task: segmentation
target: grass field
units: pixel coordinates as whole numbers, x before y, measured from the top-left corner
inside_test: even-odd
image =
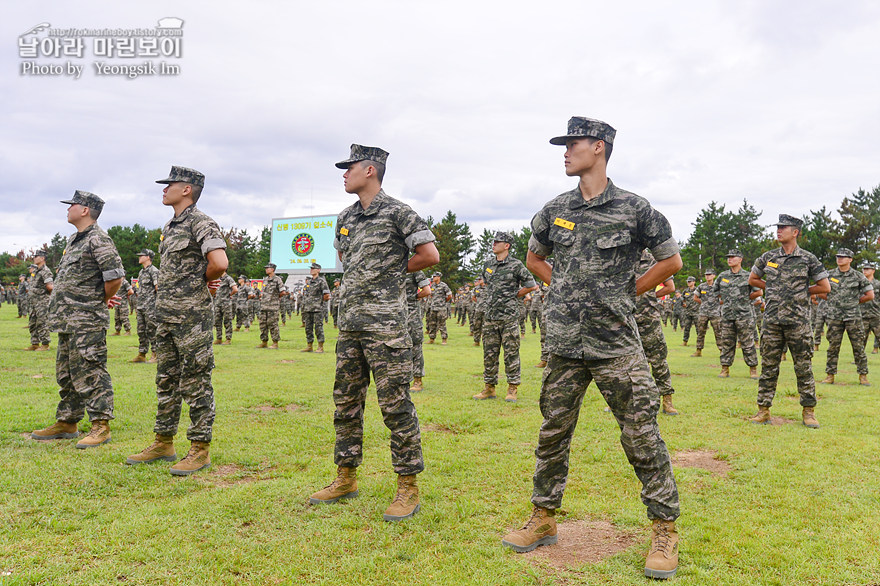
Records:
[[[333,478],[332,390],[335,329],[328,327],[328,354],[301,354],[305,338],[297,317],[282,328],[281,350],[257,350],[258,330],[236,333],[231,346],[216,347],[214,382],[217,410],[211,469],[183,479],[169,476],[166,464],[124,466],[125,457],[150,444],[155,410],[154,365],[127,363],[136,353],[137,337],[109,337],[109,368],[117,394],[112,443],[94,450],[75,450],[73,440],[43,443],[30,440],[26,432],[51,424],[57,400],[53,353],[22,352],[29,339],[11,305],[0,308],[0,584],[642,584],[649,523],[638,495],[639,485],[618,443],[618,431],[594,386],[586,396],[572,450],[572,469],[559,521],[603,521],[635,539],[630,546],[598,562],[572,562],[566,569],[501,548],[500,537],[527,519],[539,415],[539,337],[529,332],[522,346],[523,380],[518,404],[469,400],[481,388],[482,355],[462,328],[449,321],[450,344],[426,346],[426,390],[416,395],[427,470],[419,477],[422,509],[415,518],[395,525],[381,521],[395,488],[388,446],[389,438],[373,394],[368,399],[364,462],[359,471],[360,497],[337,505],[309,506],[307,497]],[[679,334],[667,329],[679,417],[660,416],[660,427],[673,456],[692,450],[709,450],[730,467],[726,475],[695,467],[675,468],[681,499],[681,561],[676,584],[880,584],[880,458],[878,454],[880,358],[869,354],[872,387],[859,387],[846,341],[837,385],[818,385],[820,430],[802,427],[790,361],[785,363],[772,413],[795,423],[760,427],[744,421],[755,412],[756,385],[739,356],[728,380],[717,379],[718,354],[711,336],[703,358],[690,358]],[[813,362],[817,379],[824,373],[824,346]],[[185,410],[177,453],[187,450]]]

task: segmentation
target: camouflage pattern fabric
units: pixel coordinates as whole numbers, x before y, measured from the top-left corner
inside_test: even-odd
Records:
[[[155,308],[159,274],[159,269],[152,264],[140,270],[138,276],[138,287],[136,307],[138,309],[154,312]]]
[[[237,327],[249,327],[253,320],[253,316],[250,310],[250,303],[249,296],[253,295],[253,289],[246,281],[245,284],[239,286],[235,299],[236,319],[236,323]]]
[[[827,295],[827,320],[845,321],[861,320],[862,316],[859,300],[863,295],[874,290],[873,286],[861,272],[851,268],[845,272],[836,267],[829,272],[829,279],[831,290]]]
[[[432,281],[431,286],[433,290],[428,302],[430,310],[438,312],[446,312],[447,308],[447,297],[452,295],[452,291],[446,283],[442,281],[435,283]]]
[[[29,318],[28,325],[30,336],[31,345],[37,345],[41,344],[48,345],[50,342],[49,311],[48,307],[31,302],[29,309]]]
[[[155,312],[142,309],[136,309],[138,344],[139,342],[138,353],[145,355],[151,351],[156,352],[156,330],[157,324],[155,320]]]
[[[696,323],[696,329],[697,337],[696,348],[702,350],[705,346],[705,336],[709,325],[711,324],[717,347],[721,333],[721,312],[719,299],[714,290],[714,282],[712,286],[706,281],[698,285],[695,298],[699,300],[699,311]]]
[[[123,278],[122,284],[117,294],[122,298],[122,302],[114,308],[114,326],[116,332],[120,332],[124,326],[126,332],[131,332],[131,325],[129,317],[128,292],[133,289],[128,281]]]
[[[798,324],[781,324],[765,320],[761,335],[761,373],[759,378],[757,404],[761,406],[771,407],[776,391],[781,357],[787,348],[790,351],[796,377],[801,407],[814,407],[817,403],[811,360],[813,355],[812,340],[809,323],[805,322]]]
[[[673,331],[676,331],[681,324],[683,313],[683,309],[682,305],[683,301],[681,297],[679,296],[673,299],[672,319],[672,323]]]
[[[233,328],[233,309],[234,303],[232,289],[233,286],[237,287],[235,280],[227,274],[220,277],[220,285],[213,298],[214,318],[214,327],[216,331],[216,339],[222,339],[224,326],[226,334],[226,340],[231,340]]]
[[[418,297],[418,293],[420,289],[431,284],[429,279],[422,271],[406,274],[405,284],[406,290],[408,329],[412,344],[412,368],[414,377],[425,377],[423,346],[424,333]]]
[[[429,308],[426,315],[426,328],[430,339],[434,340],[439,332],[443,341],[448,338],[448,333],[446,325],[447,315],[447,311],[445,305],[442,309],[436,310]]]
[[[20,282],[18,290],[17,302],[18,310],[18,316],[23,317],[28,315],[28,284],[26,280]]]
[[[508,384],[521,385],[521,364],[519,352],[520,342],[520,337],[517,318],[508,318],[501,320],[494,320],[484,319],[482,326],[482,341],[484,364],[484,382],[493,385],[497,385],[498,379],[500,353],[502,348],[504,352],[505,371]]]
[[[749,367],[757,366],[758,360],[755,344],[755,336],[756,328],[753,318],[750,316],[745,318],[733,320],[722,318],[720,350],[720,364],[728,367],[732,365],[735,357],[737,340],[739,342],[744,360]]]
[[[814,345],[818,345],[821,343],[822,335],[824,331],[824,327],[827,320],[826,313],[827,301],[819,297],[818,301],[818,305],[811,305],[812,311],[811,315],[812,321]]]
[[[865,348],[867,349],[870,338],[870,334],[874,333],[874,348],[880,348],[880,317],[875,317],[871,317],[863,318],[863,325],[865,333]]]
[[[280,309],[281,304],[280,302],[283,285],[283,281],[276,274],[271,277],[267,276],[263,279],[263,285],[260,306],[260,311],[274,310],[277,313]]]
[[[309,312],[322,312],[324,303],[323,296],[331,293],[325,278],[320,275],[307,282],[303,289],[303,302],[302,311]]]
[[[838,360],[843,337],[845,331],[849,338],[857,368],[858,374],[868,374],[867,356],[865,350],[865,331],[861,318],[857,319],[843,320],[828,319],[827,337],[829,344],[827,352],[826,366],[825,370],[827,374],[837,374]]]
[[[828,277],[828,273],[813,254],[798,247],[788,256],[781,247],[762,254],[755,262],[751,272],[766,281],[764,324],[771,323],[793,325],[809,324],[809,284]]]
[[[279,318],[279,309],[261,309],[259,315],[260,336],[261,342],[268,342],[270,335],[273,343],[277,343],[280,339]]]
[[[696,323],[699,310],[699,304],[695,301],[696,293],[696,288],[691,289],[689,288],[683,291],[681,296],[682,300],[681,326],[683,333],[683,342],[687,343],[689,341],[691,326],[696,327]]]
[[[56,378],[59,388],[60,399],[56,412],[56,420],[67,422],[79,422],[87,412],[90,421],[113,419],[114,397],[111,378],[106,366],[107,357],[106,330],[100,329],[73,333],[59,333],[56,360]],[[100,293],[103,300],[103,289]]]
[[[499,261],[495,258],[488,259],[484,264],[481,276],[485,284],[484,294],[486,298],[484,319],[488,321],[502,321],[513,318],[519,320],[524,312],[521,298],[517,298],[518,291],[523,288],[535,287],[536,283],[532,275],[521,261],[508,255],[504,260]]]
[[[308,344],[312,344],[316,340],[322,344],[325,340],[322,315],[320,311],[304,311],[302,313],[305,329],[306,339]]]
[[[702,350],[705,346],[705,338],[709,325],[711,325],[716,342],[716,346],[720,347],[719,341],[721,337],[722,327],[720,318],[701,314],[697,316],[696,327],[696,331],[697,335],[696,348]]]
[[[640,349],[636,354],[600,360],[579,360],[551,354],[543,376],[540,407],[544,420],[539,433],[536,458],[532,504],[554,510],[560,508],[568,474],[571,443],[584,395],[590,383],[594,380],[613,414],[621,431],[620,440],[626,455],[642,485],[641,497],[650,519],[675,520],[680,514],[678,493],[667,448],[660,434],[656,419],[660,403],[658,393],[649,373],[647,363]]]
[[[339,295],[339,286],[335,285],[331,291],[330,306],[330,312],[333,322],[334,327],[338,326],[337,325],[338,319]]]
[[[48,345],[50,341],[50,317],[49,313],[50,297],[50,292],[46,290],[46,285],[52,283],[54,287],[52,272],[45,265],[32,271],[28,283],[28,295],[29,319],[28,326],[32,345],[41,344]]]
[[[651,366],[652,376],[661,396],[670,395],[674,393],[671,381],[671,373],[667,362],[668,348],[661,326],[662,301],[656,296],[655,291],[650,290],[637,297],[636,302],[636,321],[643,350],[648,361]],[[644,275],[656,262],[649,250],[643,250],[637,268],[637,277]]]

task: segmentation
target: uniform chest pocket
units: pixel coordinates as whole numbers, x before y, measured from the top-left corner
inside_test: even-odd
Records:
[[[628,231],[619,231],[599,235],[596,240],[596,245],[603,270],[607,273],[616,273],[625,268],[628,253],[630,248],[631,236]]]
[[[189,241],[185,238],[167,238],[162,241],[162,245],[160,248],[160,255],[163,255],[167,253],[181,251],[188,247]]]
[[[553,226],[549,232],[549,239],[556,245],[564,247],[570,247],[575,243],[576,237],[573,231],[561,227]]]
[[[787,263],[784,267],[785,273],[790,276],[797,279],[806,279],[808,276],[808,267],[802,263],[797,262],[793,263]]]

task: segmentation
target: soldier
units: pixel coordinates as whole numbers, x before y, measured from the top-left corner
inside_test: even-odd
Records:
[[[500,353],[503,346],[506,375],[508,386],[505,402],[517,402],[518,387],[521,383],[520,339],[518,332],[521,316],[522,298],[538,288],[533,277],[521,262],[509,254],[514,240],[510,232],[496,231],[492,249],[494,256],[485,262],[481,276],[485,284],[486,307],[482,327],[484,366],[484,389],[472,398],[478,400],[494,399],[498,378]]]
[[[554,144],[565,144],[565,174],[580,177],[578,187],[551,200],[534,216],[526,266],[542,281],[550,284],[545,316],[550,357],[543,376],[540,404],[544,419],[538,439],[533,497],[534,513],[523,528],[504,537],[502,543],[520,553],[556,541],[555,510],[560,507],[568,473],[569,451],[583,396],[591,381],[595,380],[622,431],[620,438],[625,452],[643,486],[642,499],[653,522],[652,543],[645,567],[647,577],[672,578],[678,566],[678,538],[674,521],[679,515],[679,499],[668,452],[655,421],[660,402],[641,345],[634,317],[635,296],[655,288],[683,266],[668,220],[644,199],[617,187],[605,175],[615,130],[604,122],[575,116],[569,122],[567,135],[550,140]],[[659,262],[636,280],[637,263],[643,248],[649,248]],[[544,259],[552,253],[556,261],[552,268]]]
[[[340,279],[335,279],[333,283],[333,288],[331,291],[330,302],[330,310],[334,328],[337,328],[338,315],[339,295]]]
[[[28,309],[28,284],[26,280],[26,275],[21,274],[19,278],[18,294],[17,296],[18,318],[27,317],[29,312]]]
[[[409,392],[419,392],[423,390],[423,379],[425,375],[423,347],[424,332],[422,328],[421,312],[419,303],[420,299],[427,298],[431,293],[430,280],[421,270],[413,273],[407,273],[405,281],[407,305],[407,321],[410,335],[413,344],[412,353],[413,383]]]
[[[115,331],[112,335],[117,336],[121,335],[121,332],[124,326],[126,336],[131,336],[131,326],[129,316],[129,308],[128,301],[134,293],[134,289],[128,281],[123,279],[119,292],[124,295],[123,302],[114,306],[114,321]]]
[[[358,195],[358,201],[343,210],[337,219],[335,245],[345,273],[340,293],[339,332],[336,348],[336,373],[333,394],[336,411],[333,418],[336,431],[335,463],[338,467],[337,479],[309,499],[312,504],[329,503],[357,496],[356,469],[362,460],[364,405],[372,371],[383,419],[391,434],[392,465],[399,479],[396,495],[383,516],[384,521],[398,521],[412,517],[420,508],[416,475],[424,470],[417,414],[409,395],[409,384],[412,379],[412,341],[408,331],[405,273],[412,273],[436,264],[439,260],[433,234],[423,220],[407,205],[385,194],[381,187],[388,153],[382,149],[352,144],[350,158],[335,165],[345,170],[345,192]]]
[[[880,282],[874,278],[876,266],[872,263],[866,262],[862,264],[862,271],[874,290],[874,298],[870,301],[860,305],[865,332],[865,350],[867,351],[869,336],[870,332],[874,334],[874,344],[872,354],[877,354],[880,349]]]
[[[321,265],[313,262],[310,267],[311,280],[305,286],[303,290],[303,306],[302,313],[305,325],[307,347],[300,351],[307,352],[324,353],[324,343],[325,339],[322,319],[324,302],[329,300],[331,294],[325,278],[320,275]],[[318,349],[313,351],[313,343],[316,339],[318,343]]]
[[[485,289],[485,285],[481,277],[476,278],[472,295],[473,311],[472,315],[470,332],[474,339],[474,346],[480,346],[482,334],[482,326],[484,317],[486,302]]]
[[[673,332],[675,332],[681,324],[683,316],[683,298],[680,291],[676,291],[673,298],[672,321]]]
[[[681,293],[682,301],[682,308],[681,327],[683,331],[683,346],[688,346],[691,326],[696,326],[696,322],[699,310],[699,305],[696,301],[696,278],[692,276],[687,276],[687,288]]]
[[[29,328],[31,343],[25,350],[34,351],[48,351],[50,346],[50,331],[48,322],[49,298],[54,286],[52,273],[46,265],[46,251],[40,250],[35,253],[34,262],[28,289],[29,321]]]
[[[157,461],[173,461],[177,458],[172,440],[178,429],[182,400],[188,404],[191,423],[186,436],[192,443],[186,457],[169,468],[172,475],[185,476],[210,466],[210,445],[215,414],[214,394],[211,379],[214,362],[212,335],[213,318],[211,297],[220,285],[219,280],[228,267],[223,236],[216,222],[196,207],[205,183],[205,176],[197,170],[173,165],[168,178],[156,181],[167,186],[163,190],[163,204],[173,208],[175,216],[164,226],[160,240],[160,265],[156,305],[157,389],[158,404],[154,443],[139,453],[128,457],[126,463],[132,465]]]
[[[532,333],[537,333],[537,326],[542,307],[542,303],[540,298],[542,294],[540,284],[538,293],[531,294],[531,298],[528,307],[528,314],[531,325]]]
[[[735,357],[737,340],[741,348],[744,360],[750,369],[750,378],[758,379],[757,367],[758,361],[754,338],[755,328],[752,300],[760,296],[762,292],[757,287],[749,285],[750,278],[742,269],[742,253],[737,249],[730,249],[727,255],[729,270],[722,272],[715,281],[713,290],[720,300],[721,306],[721,326],[720,355],[721,371],[718,378],[726,378],[730,376],[729,369]]]
[[[428,301],[427,324],[427,332],[429,335],[429,344],[433,344],[438,332],[440,333],[443,345],[446,345],[448,336],[446,325],[446,321],[449,315],[447,304],[452,300],[452,291],[446,283],[441,281],[442,273],[438,272],[434,272],[432,276],[432,294]]]
[[[721,334],[720,324],[721,320],[721,313],[718,295],[713,291],[716,274],[714,269],[708,267],[704,273],[706,280],[698,286],[695,298],[699,306],[699,310],[696,327],[697,336],[696,349],[692,357],[700,357],[705,344],[705,336],[710,322],[712,327],[717,347]]]
[[[668,322],[672,321],[673,305],[673,300],[672,296],[667,295],[663,300],[662,307],[662,312],[661,312],[663,327],[666,327]],[[716,337],[716,343],[717,341],[717,335]]]
[[[859,376],[859,383],[864,386],[870,386],[867,377],[868,372],[867,357],[865,351],[865,332],[859,305],[874,300],[874,287],[861,272],[852,269],[851,265],[854,254],[849,248],[840,248],[836,255],[837,267],[829,273],[831,291],[824,295],[828,302],[827,316],[828,320],[827,338],[829,342],[826,366],[826,378],[820,382],[824,384],[833,384],[837,369],[839,353],[845,330],[850,341]]]
[[[673,406],[672,396],[675,392],[671,382],[671,373],[667,362],[668,348],[662,329],[661,320],[662,302],[660,298],[675,292],[674,279],[670,276],[659,289],[647,291],[636,298],[635,319],[645,356],[651,366],[652,377],[658,389],[661,400],[661,409],[664,414],[674,416],[679,414],[678,410]],[[641,255],[636,273],[638,278],[642,276],[657,263],[650,251],[646,248]]]
[[[538,317],[538,321],[540,329],[540,343],[541,347],[540,354],[540,361],[534,366],[538,368],[546,368],[549,357],[546,345],[546,331],[544,319],[544,307],[546,300],[546,296],[548,288],[548,284],[540,281],[539,286],[539,291],[533,294],[538,297],[533,298],[533,303],[537,304],[539,308]]]
[[[523,298],[518,300],[517,307],[517,318],[519,325],[521,339],[526,337],[526,323],[528,316],[528,305],[530,301],[530,296],[528,294]]]
[[[250,301],[254,295],[253,290],[248,283],[248,278],[244,275],[239,275],[238,280],[238,289],[235,298],[236,320],[236,331],[239,331],[243,324],[247,333],[251,322],[251,316],[248,307]]]
[[[152,263],[155,254],[153,250],[145,248],[138,253],[138,261],[142,268],[138,275],[138,287],[136,315],[139,344],[138,354],[131,362],[140,363],[146,362],[146,355],[152,346],[152,356],[149,363],[157,363],[156,348],[156,297],[158,289],[158,283],[159,271]]]
[[[796,245],[803,221],[787,214],[780,214],[777,226],[777,238],[780,248],[765,252],[755,262],[749,278],[749,284],[764,290],[765,308],[761,342],[762,365],[758,388],[758,413],[749,420],[753,423],[764,424],[770,423],[770,409],[776,390],[780,360],[786,348],[791,351],[801,404],[803,424],[811,429],[820,427],[813,411],[817,402],[811,363],[813,350],[809,319],[809,296],[830,292],[828,273],[815,256]]]
[[[78,231],[69,238],[58,269],[57,280],[52,292],[48,314],[52,330],[58,333],[56,368],[60,399],[56,412],[56,423],[46,428],[32,432],[31,437],[38,440],[69,439],[78,436],[77,424],[87,412],[91,423],[90,433],[76,444],[78,449],[94,448],[111,440],[109,420],[113,419],[113,386],[106,364],[107,357],[106,332],[109,326],[109,308],[122,301],[115,294],[124,280],[125,272],[113,241],[96,223],[105,202],[93,193],[77,190],[72,199],[60,202],[68,205],[67,220]]]
[[[812,315],[811,315],[813,334],[813,339],[815,347],[814,350],[818,352],[821,342],[822,336],[827,318],[827,301],[816,295],[811,295],[812,309]]]
[[[260,310],[260,301],[262,293],[260,288],[252,284],[252,297],[249,297],[248,304],[248,314],[249,320],[248,325],[252,324],[258,318]],[[245,329],[249,331],[249,326]]]
[[[260,334],[261,344],[256,348],[265,348],[278,349],[278,343],[280,339],[280,333],[278,324],[280,307],[280,298],[288,293],[283,291],[283,281],[274,273],[277,266],[273,263],[269,263],[264,267],[267,276],[263,279],[263,285],[260,298]],[[270,333],[273,344],[268,347]]]
[[[233,299],[238,292],[238,288],[234,279],[225,272],[219,279],[219,286],[216,291],[213,298],[214,318],[214,327],[216,331],[216,336],[215,345],[230,345],[233,331]],[[226,335],[225,342],[223,339],[223,333],[224,325]]]

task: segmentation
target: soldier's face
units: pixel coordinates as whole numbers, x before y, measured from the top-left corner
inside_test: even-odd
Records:
[[[433,283],[439,283],[441,278],[438,276],[436,276],[432,278]]]
[[[862,269],[863,274],[869,279],[873,279],[875,271],[875,269],[870,269],[864,268],[866,269]]]
[[[310,269],[310,274],[313,278],[318,276],[319,272],[320,274],[320,269],[316,269],[312,268],[314,269]]]
[[[73,224],[80,218],[83,217],[83,212],[88,209],[79,204],[71,204],[67,210],[67,219],[68,223]]]
[[[849,269],[852,261],[852,257],[836,256],[836,262],[839,269],[845,270]]]
[[[777,241],[781,244],[785,244],[790,242],[796,238],[795,233],[795,228],[791,226],[777,226]]]
[[[167,185],[163,190],[163,204],[167,206],[173,206],[181,202],[185,196],[191,192],[191,188],[188,183],[178,182],[175,182]]]
[[[709,285],[712,285],[715,279],[715,275],[713,275],[709,274],[711,275],[706,275],[706,280]]]
[[[727,263],[730,268],[736,268],[740,266],[741,266],[742,261],[742,257],[732,256],[731,257],[727,257]]]
[[[564,156],[564,163],[566,175],[571,176],[580,176],[594,167],[599,160],[599,155],[602,148],[599,143],[605,144],[601,141],[592,142],[586,139],[573,139],[566,142],[566,150]]]
[[[494,254],[500,254],[509,249],[509,243],[501,241],[494,241],[492,250]]]
[[[366,186],[367,178],[367,168],[363,167],[360,162],[349,165],[348,169],[344,174],[344,188],[347,193],[357,193]]]

